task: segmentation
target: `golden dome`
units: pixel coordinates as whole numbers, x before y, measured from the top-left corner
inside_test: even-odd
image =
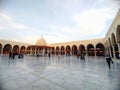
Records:
[[[41,36],[41,38],[37,40],[36,45],[46,46],[47,44],[44,38]]]

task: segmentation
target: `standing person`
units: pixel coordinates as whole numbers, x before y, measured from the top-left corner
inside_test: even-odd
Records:
[[[12,55],[11,51],[10,53],[9,51],[9,59],[11,59]]]
[[[48,54],[49,58],[51,57],[50,51]]]
[[[85,61],[84,53],[81,53],[81,60],[84,60]]]
[[[113,63],[112,59],[108,54],[106,57],[106,61],[108,65],[109,69],[111,69],[111,63]]]
[[[58,59],[60,59],[60,55],[58,53]]]
[[[82,58],[85,62],[85,55],[86,54],[82,53]]]
[[[80,53],[77,53],[77,59],[79,59],[80,55]]]
[[[15,53],[12,53],[12,59],[16,58],[15,57]]]

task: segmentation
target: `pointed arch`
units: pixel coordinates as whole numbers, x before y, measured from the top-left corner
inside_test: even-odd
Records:
[[[78,53],[77,48],[77,47],[78,46],[74,45],[72,47],[72,55],[77,55],[77,51]]]
[[[87,47],[87,52],[88,56],[95,56],[95,52],[94,47],[92,44],[88,44]]]
[[[71,48],[68,44],[66,47],[66,55],[70,55],[71,53]]]
[[[9,52],[12,52],[12,45],[8,44],[6,44],[5,46],[4,44],[3,50],[3,54],[9,54]]]
[[[85,47],[82,43],[81,45],[80,43],[79,48],[80,53],[85,53]]]
[[[55,54],[55,47],[52,47],[52,54]]]
[[[60,50],[59,46],[56,46],[56,55],[59,55]]]
[[[19,46],[18,45],[14,45],[13,48],[12,52],[16,54],[19,54]]]
[[[63,46],[61,46],[61,55],[65,55],[65,47]]]
[[[21,46],[20,51],[20,53],[24,53],[25,55],[26,47],[25,46]]]
[[[102,43],[98,43],[96,46],[96,56],[104,56],[104,54],[105,50],[104,52],[105,48],[104,45]]]
[[[30,54],[31,48],[28,46],[26,50],[26,54]]]

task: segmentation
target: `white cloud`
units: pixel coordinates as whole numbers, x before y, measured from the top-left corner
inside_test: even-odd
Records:
[[[0,31],[1,29],[4,30],[9,30],[7,29],[11,30],[15,30],[13,29],[18,30],[23,30],[21,31],[25,30],[38,31],[39,31],[39,30],[35,28],[21,23],[15,22],[13,18],[10,16],[4,13],[0,12]]]
[[[58,40],[63,41],[65,41],[61,38],[66,38],[65,40],[69,41],[70,39],[72,40],[74,36],[76,38],[85,36],[89,36],[93,37],[91,36],[95,35],[99,34],[98,35],[105,30],[106,32],[105,27],[106,27],[107,21],[113,19],[115,15],[115,12],[113,15],[113,11],[115,11],[111,8],[94,9],[92,9],[94,8],[90,9],[86,11],[79,13],[71,17],[72,18],[72,22],[74,22],[76,26],[72,27],[68,26],[61,26],[54,24],[50,24],[49,27],[50,29],[54,30],[54,35],[60,36],[60,38],[59,39],[57,38],[53,38],[53,40],[58,39]],[[65,35],[68,34],[68,36]],[[59,34],[58,32],[59,29]]]
[[[8,29],[6,28],[10,28],[10,24],[12,20],[12,18],[8,15],[7,15],[4,13],[0,12],[0,26],[2,29],[3,30]]]
[[[23,42],[31,44],[35,44],[36,43],[36,39],[37,41],[39,37],[37,36],[24,36],[26,37],[21,37],[20,42]],[[19,42],[19,39],[15,39],[15,40]]]
[[[59,27],[58,26],[54,24],[52,24],[48,25],[49,28],[53,30],[55,30]]]
[[[7,20],[12,20],[12,18],[8,15],[7,15],[4,13],[0,12],[0,17],[1,17]]]
[[[79,30],[80,31],[82,31],[82,34],[88,34],[89,35],[98,34],[104,30],[106,25],[107,20],[114,18],[112,17],[114,16],[110,14],[110,10],[108,9],[91,9],[86,11],[73,16],[72,18],[75,23],[76,23],[77,27]]]
[[[20,30],[25,29],[29,29],[30,27],[26,25],[18,23],[12,23],[12,25],[11,26],[16,29],[22,29]]]
[[[3,30],[3,28],[4,27],[0,26],[0,30]]]
[[[66,35],[60,34],[58,32],[57,37],[54,35],[45,35],[45,38],[44,38],[47,42],[48,44],[52,43],[56,43],[61,42],[71,41],[71,38],[68,36],[64,36]]]

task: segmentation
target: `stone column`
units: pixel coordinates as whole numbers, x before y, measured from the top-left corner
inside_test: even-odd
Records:
[[[18,49],[18,54],[20,54],[21,48]]]
[[[1,52],[1,58],[3,54],[3,47],[2,45]]]
[[[112,51],[110,47],[108,47],[108,52],[109,50],[110,57],[112,57],[111,51]]]
[[[109,48],[107,47],[106,46],[104,54],[106,55],[109,54]]]
[[[43,48],[42,55],[43,57],[45,54],[45,48]]]
[[[113,45],[112,47],[113,51],[113,57],[116,58],[115,54],[115,50]]]
[[[106,50],[106,54],[110,53],[109,52],[109,48],[107,46]]]
[[[119,54],[120,52],[120,43],[117,43],[118,49]]]
[[[95,58],[97,55],[97,51],[95,47],[93,51],[94,53]]]
[[[3,41],[1,39],[1,56],[2,58],[3,50]]]
[[[49,52],[52,56],[52,51],[53,50],[49,49]]]
[[[35,47],[35,51],[34,55],[36,56],[36,49]]]
[[[32,47],[30,50],[30,55],[32,55]]]

